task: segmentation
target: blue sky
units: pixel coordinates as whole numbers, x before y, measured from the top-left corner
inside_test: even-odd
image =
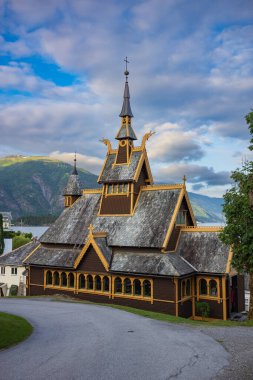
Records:
[[[124,83],[124,58],[127,54],[129,60],[131,104],[134,115],[133,126],[140,142],[144,133],[151,130],[156,132],[147,144],[153,175],[157,182],[181,182],[183,174],[187,175],[187,188],[201,194],[221,196],[230,184],[230,172],[241,165],[242,159],[252,159],[252,155],[247,148],[249,144],[249,135],[244,117],[253,107],[253,0],[166,0],[123,1],[115,0],[0,0],[0,156],[16,154],[31,155],[49,155],[69,162],[73,161],[73,152],[77,150],[79,165],[95,173],[99,172],[107,150],[99,140],[104,137],[111,139],[116,146],[115,136],[120,124],[119,113],[121,109]]]

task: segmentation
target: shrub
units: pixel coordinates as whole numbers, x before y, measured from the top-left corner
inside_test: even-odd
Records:
[[[18,292],[18,286],[16,285],[11,285],[10,290],[10,295],[12,296],[16,296]]]
[[[210,314],[210,305],[206,302],[196,302],[196,306],[197,312],[202,318],[208,318]]]
[[[15,249],[21,246],[30,242],[31,240],[30,238],[26,237],[23,235],[18,235],[20,236],[15,236],[13,239],[13,249]]]

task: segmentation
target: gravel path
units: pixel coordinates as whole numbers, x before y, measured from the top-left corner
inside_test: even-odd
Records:
[[[229,361],[229,365],[219,372],[219,374],[213,379],[218,380],[253,380],[253,327],[218,327],[214,328],[202,328],[198,330],[204,333],[213,338],[222,345],[228,352],[231,355]]]

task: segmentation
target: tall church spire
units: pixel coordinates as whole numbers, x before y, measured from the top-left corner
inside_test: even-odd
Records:
[[[121,125],[116,137],[117,140],[129,139],[130,140],[135,140],[137,139],[134,131],[132,127],[131,126],[131,119],[133,115],[130,104],[130,95],[128,83],[128,78],[129,72],[127,69],[127,63],[129,63],[126,56],[125,63],[126,61],[126,69],[124,73],[126,77],[124,92],[123,103],[121,112],[119,116],[122,118]]]
[[[76,153],[75,151],[74,161],[74,165],[72,175],[78,175],[78,174],[76,166],[76,161],[77,161],[76,157]]]

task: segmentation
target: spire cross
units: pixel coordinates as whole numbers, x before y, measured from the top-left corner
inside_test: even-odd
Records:
[[[186,178],[187,180],[185,173],[182,179],[183,179],[184,186],[186,182]]]
[[[126,72],[127,70],[127,63],[131,63],[127,60],[127,55],[126,58],[124,60],[126,64]]]

